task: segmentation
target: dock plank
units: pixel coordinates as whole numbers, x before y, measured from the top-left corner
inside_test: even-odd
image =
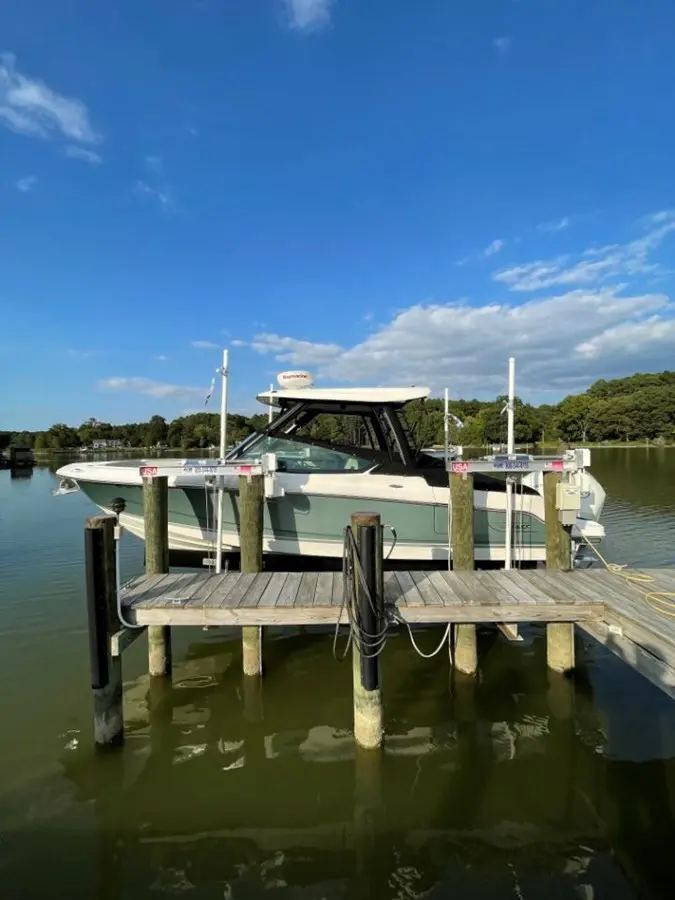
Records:
[[[302,577],[294,603],[294,606],[302,607],[309,606],[313,606],[315,593],[318,580],[318,572],[303,572]]]
[[[431,580],[443,601],[444,605],[461,605],[463,602],[453,589],[449,581],[444,575],[448,574],[446,569],[445,571],[433,571],[429,573]]]
[[[167,584],[167,588],[161,587],[161,591],[156,591],[153,597],[145,604],[149,608],[170,604],[174,606],[180,606],[192,597],[195,591],[204,585],[208,577],[206,573],[201,572],[197,574],[191,573],[181,573],[176,575],[172,581],[162,582]]]
[[[277,599],[277,607],[293,607],[302,578],[302,572],[290,572],[287,577]]]
[[[165,574],[158,575],[139,576],[123,587],[120,593],[122,606],[140,605],[144,605],[158,593],[161,594],[162,584],[166,578],[171,577]]]
[[[224,598],[219,608],[221,610],[236,608],[239,606],[256,577],[256,573],[241,573],[233,587]]]
[[[456,596],[459,598],[461,605],[469,607],[476,605],[473,601],[474,600],[473,593],[465,584],[463,580],[459,577],[460,573],[457,571],[451,571],[449,572],[443,572],[443,576],[446,580]]]
[[[216,592],[221,585],[223,581],[214,573],[207,574],[205,582],[201,585],[195,586],[188,598],[184,601],[184,605],[189,606],[200,606],[204,607],[208,606],[212,595]]]
[[[206,606],[216,608],[221,606],[230,592],[231,592],[241,576],[238,571],[233,573],[228,573],[221,581],[218,587],[212,592],[207,601]]]
[[[401,585],[396,577],[396,573],[392,572],[385,572],[383,577],[384,595],[384,601],[385,605],[396,606],[405,606],[406,604]]]
[[[425,571],[415,571],[410,573],[422,598],[425,605],[435,605],[440,606],[444,605],[443,600],[435,587],[429,578],[429,573]]]
[[[320,572],[318,576],[316,588],[313,601],[313,606],[331,606],[332,596],[333,576],[333,572]]]
[[[249,608],[257,608],[261,598],[271,579],[271,572],[261,572],[256,574],[254,579],[241,601],[239,605]]]
[[[529,578],[531,570],[509,570],[499,573],[499,577],[504,580],[505,584],[517,595],[521,603],[525,605],[532,604],[549,603],[553,604],[554,600],[548,595],[539,590],[536,583]]]
[[[335,572],[334,574],[331,598],[331,605],[334,606],[339,607],[343,604],[344,577],[342,572]]]
[[[288,577],[288,573],[280,572],[273,572],[260,598],[258,606],[262,607],[271,606],[276,606],[282,589]]]
[[[492,571],[485,570],[476,572],[476,577],[480,579],[485,589],[493,598],[493,602],[497,602],[502,605],[516,604],[520,605],[519,599],[509,588],[510,584],[503,579],[498,577],[499,573]]]
[[[466,592],[467,602],[474,604],[489,605],[495,605],[500,601],[488,591],[486,586],[475,571],[458,571],[454,573],[454,579],[455,583],[462,585]]]
[[[409,571],[396,571],[395,573],[401,588],[402,596],[405,600],[405,606],[411,607],[420,606],[425,606],[424,601]]]

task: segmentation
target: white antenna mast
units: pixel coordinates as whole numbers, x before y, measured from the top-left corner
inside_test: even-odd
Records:
[[[508,361],[508,384],[507,417],[507,455],[513,455],[515,451],[514,428],[515,400],[515,358],[510,357]],[[512,551],[513,489],[514,485],[513,476],[507,475],[506,484],[505,537],[505,569],[510,569],[512,565]]]

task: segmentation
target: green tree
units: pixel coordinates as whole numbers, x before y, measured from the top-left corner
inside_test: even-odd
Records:
[[[566,441],[584,441],[591,421],[591,416],[595,405],[593,399],[586,395],[571,395],[567,397],[559,404],[554,417],[554,424],[561,438]]]

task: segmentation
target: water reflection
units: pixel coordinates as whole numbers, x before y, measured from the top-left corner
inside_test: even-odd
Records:
[[[196,678],[194,660],[176,668],[174,688],[150,697],[146,678],[128,687],[129,737],[122,753],[95,757],[88,746],[63,755],[62,766],[81,803],[94,805],[99,846],[99,896],[107,898],[190,892],[191,896],[276,897],[441,897],[512,898],[553,896],[630,898],[638,896],[621,868],[631,865],[649,873],[657,889],[662,874],[652,864],[659,852],[667,853],[673,811],[663,762],[659,775],[630,762],[609,763],[602,754],[607,737],[595,711],[589,679],[578,684],[545,671],[542,635],[534,630],[523,645],[511,645],[491,634],[482,635],[484,665],[480,683],[447,680],[440,665],[426,665],[418,706],[409,705],[405,690],[387,698],[387,739],[382,754],[356,751],[351,735],[344,668],[310,691],[305,679],[287,674],[283,681],[284,705],[277,704],[281,690],[270,677],[263,686],[241,678],[234,645],[222,644]],[[405,642],[396,638],[384,666],[396,680],[419,666]],[[446,714],[441,720],[428,712],[441,706]],[[328,640],[315,636],[324,651],[329,655]],[[639,841],[648,831],[652,844]],[[293,653],[292,640],[283,651]]]

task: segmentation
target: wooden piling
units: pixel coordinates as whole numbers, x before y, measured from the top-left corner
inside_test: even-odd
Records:
[[[450,523],[450,538],[452,553],[452,568],[456,570],[474,570],[474,496],[473,477],[469,474],[450,473],[450,505],[449,509]]]
[[[450,473],[450,526],[452,554],[452,569],[458,571],[471,571],[475,568],[474,537],[474,488],[472,475],[466,474]],[[477,637],[475,624],[458,624],[451,627],[450,634],[450,653],[452,663],[457,671],[466,675],[474,675],[477,670]]]
[[[356,636],[353,646],[353,678],[354,734],[357,744],[365,749],[375,749],[381,746],[383,734],[383,714],[381,690],[381,661],[379,636],[383,628],[383,542],[380,515],[375,513],[362,512],[351,514],[351,526],[367,587],[366,591],[355,570],[355,598],[362,633]]]
[[[549,622],[546,627],[547,633],[547,661],[549,668],[556,672],[565,673],[575,669],[575,636],[574,623],[553,623]]]
[[[143,477],[143,506],[145,533],[145,560],[146,574],[167,574],[169,569],[168,510],[168,478],[164,476]],[[171,637],[170,626],[148,626],[148,664],[150,676],[157,677],[162,676],[167,677],[171,675],[172,664]]]
[[[566,571],[571,569],[571,530],[560,522],[556,502],[557,485],[562,481],[561,472],[548,472],[544,474],[544,493],[546,540],[546,564],[548,569]],[[564,673],[573,669],[575,664],[575,635],[573,623],[547,623],[547,664],[553,671]]]
[[[86,591],[89,633],[91,677],[94,713],[94,741],[100,746],[122,743],[124,732],[121,657],[111,655],[110,638],[118,629],[116,582],[115,545],[114,530],[116,522],[116,516],[99,516],[86,519],[85,532]]]
[[[561,523],[556,506],[556,498],[557,484],[561,482],[563,475],[559,472],[546,472],[543,477],[544,489],[545,523],[546,553],[546,568],[566,571],[571,569],[571,540],[570,529]]]
[[[475,675],[478,663],[477,656],[477,637],[475,624],[455,624],[451,629],[451,635],[454,630],[454,647],[453,658],[456,671],[465,675]]]
[[[262,571],[263,557],[264,476],[260,474],[239,475],[239,524],[241,567],[241,573],[256,573]],[[242,630],[242,643],[243,671],[246,676],[262,675],[262,626],[244,626]]]

